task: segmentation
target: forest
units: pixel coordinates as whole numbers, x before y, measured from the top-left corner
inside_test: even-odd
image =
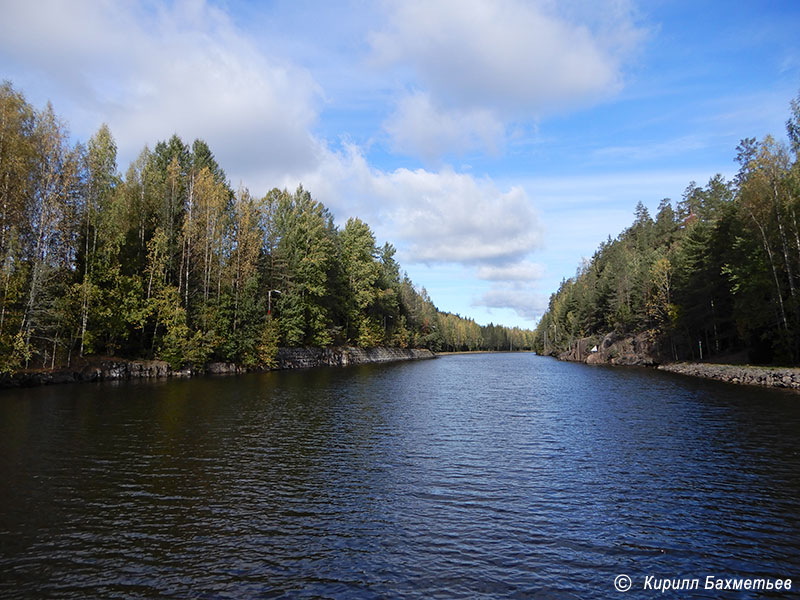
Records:
[[[0,88],[0,374],[26,369],[60,367],[91,355],[163,359],[174,368],[189,365],[200,367],[212,360],[231,362],[250,368],[270,368],[279,346],[326,346],[335,345],[423,347],[433,350],[500,350],[532,348],[534,332],[494,325],[480,326],[473,320],[437,310],[424,288],[418,289],[401,270],[390,242],[379,246],[369,225],[351,217],[342,228],[335,225],[331,212],[301,186],[295,192],[273,189],[259,198],[243,187],[233,190],[210,148],[200,139],[188,145],[175,135],[151,149],[145,147],[123,175],[118,170],[116,145],[110,129],[103,124],[85,145],[72,142],[67,126],[50,105],[38,111],[7,81]]]
[[[636,207],[634,222],[614,239],[603,242],[593,256],[582,264],[574,277],[564,280],[536,329],[534,347],[538,353],[557,355],[569,349],[580,338],[592,338],[595,344],[611,331],[625,336],[644,334],[656,344],[665,360],[691,360],[740,356],[755,364],[797,365],[800,358],[800,182],[800,96],[791,101],[787,127],[788,146],[768,135],[761,140],[744,138],[737,148],[738,173],[732,182],[716,174],[703,188],[691,181],[679,201],[662,200],[654,219],[642,203]]]

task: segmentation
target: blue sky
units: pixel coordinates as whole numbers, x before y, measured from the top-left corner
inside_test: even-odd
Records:
[[[738,140],[772,134],[783,140],[789,102],[800,90],[800,1],[757,2],[517,0],[282,1],[268,2],[221,1],[151,2],[4,0],[0,24],[0,78],[9,79],[37,107],[49,100],[69,124],[74,138],[85,142],[104,121],[116,137],[122,173],[142,148],[177,133],[186,141],[204,138],[236,187],[241,183],[260,196],[273,187],[295,188],[300,182],[332,210],[339,224],[356,215],[370,224],[380,242],[392,241],[401,264],[441,309],[472,317],[481,322],[534,327],[552,292],[606,239],[630,224],[637,201],[654,210],[662,198],[678,199],[691,180],[703,184],[717,172],[732,178]]]

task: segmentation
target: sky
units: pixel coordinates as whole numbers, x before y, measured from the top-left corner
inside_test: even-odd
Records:
[[[389,240],[398,250],[396,258],[415,284],[426,289],[439,309],[488,322],[532,328],[546,308],[549,297],[606,240],[630,225],[638,201],[653,212],[664,197],[678,200],[691,181],[704,185],[715,173],[734,178],[736,146],[742,138],[772,135],[783,141],[790,102],[800,91],[800,1],[543,0],[238,1],[0,0],[0,79],[8,80],[37,108],[50,101],[77,141],[86,142],[102,123],[108,123],[118,146],[120,172],[145,148],[176,133],[186,142],[205,139],[235,188],[243,185],[259,197],[274,187],[294,190],[300,183],[331,210],[339,227],[354,216],[370,224],[380,245]]]

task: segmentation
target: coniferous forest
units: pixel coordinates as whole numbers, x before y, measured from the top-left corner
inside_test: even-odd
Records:
[[[200,139],[187,146],[177,135],[143,150],[122,175],[118,170],[116,145],[110,129],[103,125],[85,145],[71,143],[67,127],[50,105],[38,111],[8,81],[0,87],[0,374],[27,368],[54,368],[90,355],[164,359],[175,368],[185,365],[201,366],[214,359],[253,368],[272,366],[278,346],[324,346],[337,345],[423,347],[435,350],[523,349],[532,347],[534,332],[492,325],[480,326],[470,319],[438,311],[424,289],[417,289],[395,261],[392,244],[378,245],[369,225],[354,217],[338,228],[329,210],[301,186],[295,192],[273,189],[260,198],[244,188],[233,190],[210,148]]]
[[[641,202],[636,208],[634,223],[614,239],[609,238],[550,299],[549,308],[536,329],[536,351],[556,355],[568,350],[579,338],[592,338],[596,344],[609,332],[625,335],[646,334],[659,347],[665,360],[689,360],[738,354],[753,363],[795,365],[800,361],[800,141],[800,96],[791,102],[787,124],[789,147],[771,137],[742,139],[735,156],[740,169],[733,182],[716,175],[703,187],[691,182],[678,203],[662,200],[653,218]]]

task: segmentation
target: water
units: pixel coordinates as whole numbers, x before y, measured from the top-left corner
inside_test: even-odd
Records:
[[[704,577],[789,577],[800,590],[800,394],[731,386],[647,370],[588,367],[519,353],[447,356],[432,361],[191,380],[66,386],[0,392],[0,598],[619,598],[613,585],[616,574],[631,575],[634,589],[624,597],[656,597],[661,592],[642,589],[645,577],[701,578],[700,590],[671,597],[720,597],[720,592],[702,590]]]

